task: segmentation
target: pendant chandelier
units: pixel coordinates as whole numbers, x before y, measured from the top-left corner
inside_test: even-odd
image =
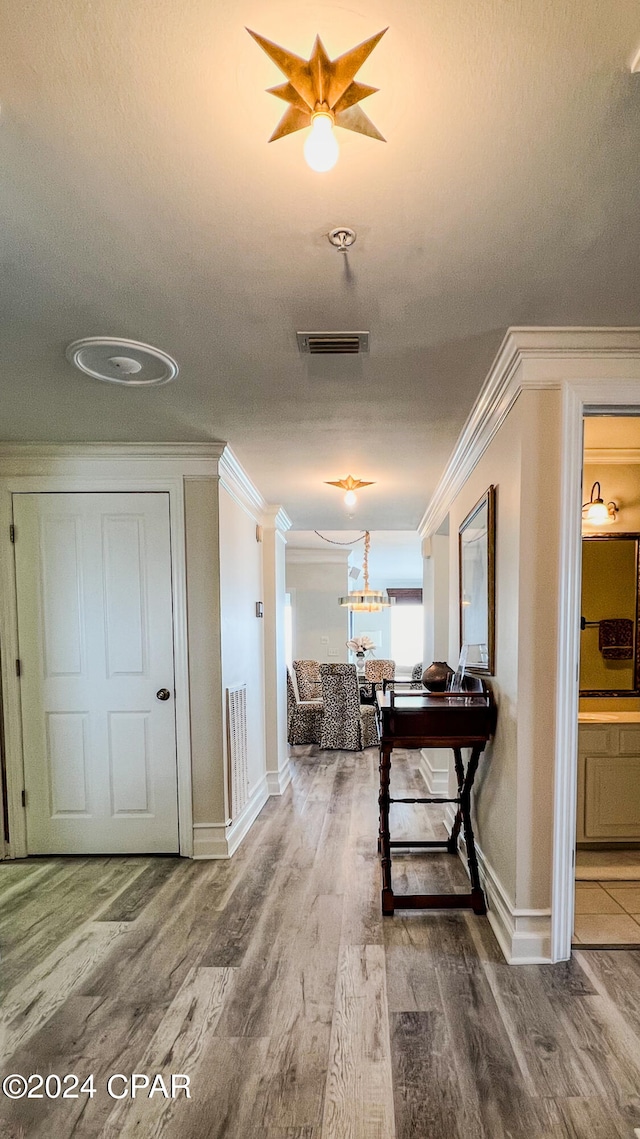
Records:
[[[352,591],[346,596],[339,598],[339,605],[352,611],[361,612],[377,612],[392,605],[392,601],[387,594],[369,588],[368,558],[370,546],[370,532],[365,531],[363,572],[364,576],[364,589],[360,591]]]

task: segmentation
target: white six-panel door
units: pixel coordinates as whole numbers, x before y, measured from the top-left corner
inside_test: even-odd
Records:
[[[28,852],[32,854],[74,853],[172,853],[179,849],[174,694],[169,496],[161,493],[14,494],[14,513]]]

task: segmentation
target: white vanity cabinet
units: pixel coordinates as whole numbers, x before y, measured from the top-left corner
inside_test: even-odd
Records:
[[[640,713],[587,714],[579,716],[579,764],[577,818],[577,843],[611,843],[640,842]]]

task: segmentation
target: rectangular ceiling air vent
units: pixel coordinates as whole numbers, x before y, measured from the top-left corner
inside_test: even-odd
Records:
[[[324,332],[297,332],[297,339],[299,351],[304,354],[356,354],[369,351],[369,332]]]

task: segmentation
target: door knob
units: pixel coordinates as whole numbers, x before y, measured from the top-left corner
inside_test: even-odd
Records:
[[[156,695],[158,700],[162,701],[166,701],[170,699],[171,692],[166,688],[162,688],[157,691]]]

